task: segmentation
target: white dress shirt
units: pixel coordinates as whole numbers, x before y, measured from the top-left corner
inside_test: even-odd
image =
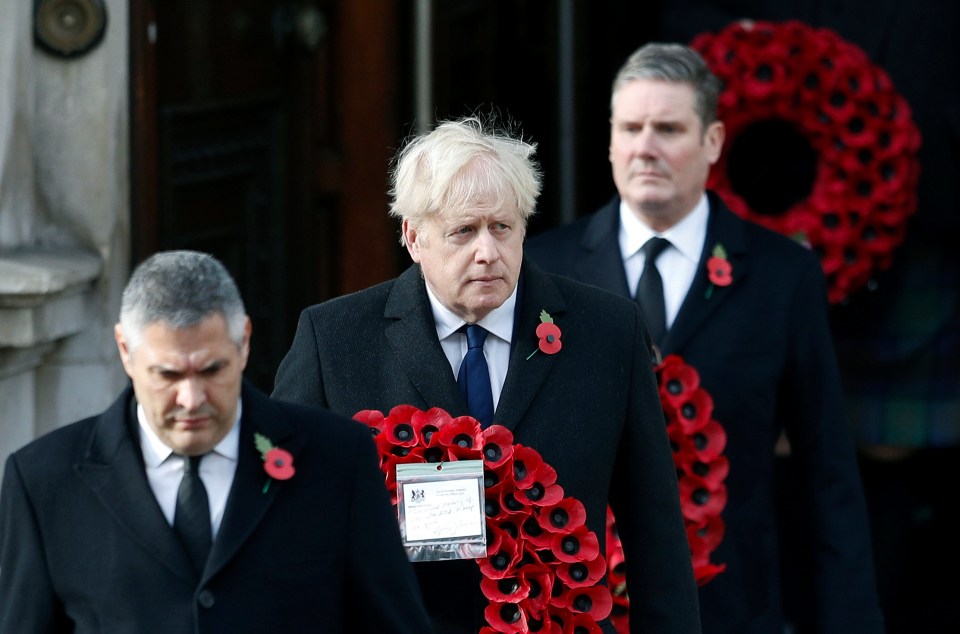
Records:
[[[667,329],[671,327],[695,276],[705,242],[709,209],[705,193],[693,210],[678,223],[659,235],[637,218],[625,203],[621,201],[619,243],[628,285],[631,294],[635,293],[645,262],[645,257],[640,250],[651,237],[658,236],[669,240],[671,245],[665,249],[657,259],[657,268],[662,278],[664,290],[664,301]]]
[[[489,332],[484,344],[484,355],[487,362],[490,377],[494,408],[498,405],[509,363],[517,291],[516,286],[513,292],[504,303],[477,323]],[[466,322],[444,306],[426,283],[427,292],[430,302],[438,337],[444,352],[449,362],[455,379],[468,348],[466,333],[457,332]]]
[[[177,494],[183,474],[184,460],[161,440],[147,422],[142,405],[138,404],[137,415],[140,431],[140,443],[149,484],[168,523],[173,526]],[[200,461],[200,477],[206,489],[210,506],[212,534],[215,539],[221,524],[229,491],[236,471],[239,448],[239,432],[242,404],[238,399],[237,418],[229,433]]]

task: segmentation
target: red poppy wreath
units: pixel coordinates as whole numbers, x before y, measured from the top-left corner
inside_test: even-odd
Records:
[[[667,431],[679,480],[682,513],[692,555],[695,579],[699,586],[705,585],[725,569],[725,565],[712,563],[709,558],[722,540],[725,528],[721,515],[727,500],[725,480],[729,470],[729,461],[722,453],[726,444],[726,435],[721,425],[712,418],[713,404],[711,396],[700,384],[699,374],[678,355],[669,355],[655,368],[661,403],[667,423]],[[607,548],[608,580],[613,596],[612,622],[619,634],[629,634],[629,598],[627,592],[623,550],[616,532],[615,518],[608,508],[607,527]]]
[[[484,468],[485,511],[487,522],[487,557],[477,560],[481,573],[480,589],[489,602],[484,614],[488,624],[479,634],[540,632],[554,634],[565,632],[601,633],[597,622],[610,615],[613,600],[607,587],[599,583],[606,570],[606,562],[600,551],[598,537],[585,525],[586,515],[582,502],[565,496],[553,468],[533,449],[514,442],[509,429],[495,424],[483,430],[476,419],[466,416],[454,418],[439,407],[424,411],[410,405],[398,405],[386,416],[375,410],[361,410],[353,418],[368,425],[374,433],[387,488],[395,505],[397,501],[396,464],[482,459]]]
[[[708,184],[736,214],[808,244],[818,255],[827,278],[830,302],[837,303],[871,280],[875,272],[890,267],[893,249],[903,241],[907,218],[916,211],[920,137],[906,100],[896,92],[887,73],[869,60],[865,53],[830,30],[813,28],[796,21],[780,23],[743,21],[734,23],[717,33],[697,35],[690,45],[699,51],[724,86],[718,105],[719,116],[728,133],[723,154],[711,172]]]

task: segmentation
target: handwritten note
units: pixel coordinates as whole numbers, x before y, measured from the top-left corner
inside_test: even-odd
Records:
[[[483,528],[483,511],[476,479],[471,478],[409,483],[404,488],[405,529],[407,542],[466,537],[480,535]]]

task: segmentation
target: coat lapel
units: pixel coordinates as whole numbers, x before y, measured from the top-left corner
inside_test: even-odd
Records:
[[[745,237],[741,221],[728,210],[714,194],[709,194],[710,212],[706,239],[693,282],[671,327],[664,338],[662,349],[664,356],[678,351],[697,333],[701,326],[726,300],[748,274],[749,262],[746,257]],[[723,245],[732,266],[732,283],[725,287],[715,286],[710,283],[706,264],[717,244]]]
[[[452,375],[450,364],[439,343],[429,300],[419,266],[413,265],[398,277],[387,299],[384,316],[388,323],[383,332],[406,378],[416,389],[427,407],[439,407],[453,414],[467,411],[467,406]]]
[[[500,399],[495,413],[494,422],[513,430],[518,426],[553,367],[556,357],[539,352],[536,328],[541,323],[540,314],[543,309],[556,320],[557,325],[563,328],[563,315],[567,309],[565,301],[557,286],[547,274],[525,259],[522,266],[521,294],[518,299],[520,304],[514,328],[514,337],[508,369]]]
[[[255,445],[254,434],[259,433],[269,439],[273,444],[290,452],[295,466],[302,447],[302,439],[293,434],[294,429],[288,422],[278,417],[278,411],[266,397],[245,383],[242,392],[242,413],[237,467],[228,497],[220,530],[213,544],[210,556],[203,577],[207,579],[214,575],[233,557],[263,519],[285,483],[272,480],[264,492],[268,478],[263,468],[262,458]]]
[[[618,239],[619,225],[619,198],[615,198],[595,214],[589,222],[580,241],[581,256],[576,263],[573,275],[574,278],[625,297],[632,298],[633,292],[628,286]]]
[[[77,475],[97,496],[109,512],[127,531],[131,539],[165,566],[188,582],[196,583],[196,573],[173,530],[167,522],[148,483],[138,438],[132,389],[128,387],[113,405],[100,416],[84,460],[74,466]]]

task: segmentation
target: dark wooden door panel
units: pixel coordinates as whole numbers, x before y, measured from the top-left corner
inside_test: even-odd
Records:
[[[285,289],[279,267],[285,256],[284,143],[284,124],[279,102],[275,99],[253,101],[165,107],[160,109],[160,190],[162,194],[160,242],[164,248],[184,248],[209,252],[219,257],[235,276],[253,322],[256,345],[252,346],[248,376],[260,385],[270,385],[278,351],[283,345],[285,331]]]

